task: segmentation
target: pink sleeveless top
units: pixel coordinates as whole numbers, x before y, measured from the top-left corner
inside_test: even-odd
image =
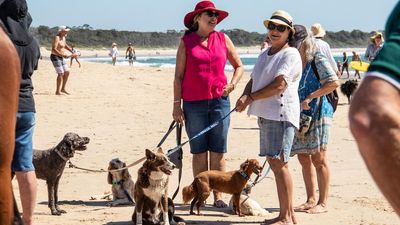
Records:
[[[227,56],[227,49],[224,32],[211,32],[208,39],[208,47],[202,46],[200,38],[195,32],[190,33],[182,38],[186,49],[186,62],[185,71],[182,84],[182,100],[189,101],[207,100],[223,96],[223,88],[227,83],[227,78],[224,72]]]

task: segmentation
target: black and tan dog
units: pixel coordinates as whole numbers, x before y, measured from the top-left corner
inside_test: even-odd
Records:
[[[202,172],[197,175],[191,185],[183,188],[182,192],[183,198],[183,202],[187,203],[192,199],[190,210],[190,214],[195,214],[193,211],[194,206],[196,203],[197,210],[197,214],[200,215],[200,207],[203,203],[208,197],[213,190],[233,195],[233,209],[236,214],[240,216],[245,216],[241,213],[240,202],[240,196],[248,181],[250,177],[253,173],[260,175],[262,170],[262,168],[259,163],[256,159],[250,159],[242,163],[239,170],[231,171],[227,172],[215,170],[211,170]]]
[[[106,205],[113,206],[128,204],[134,204],[133,197],[134,187],[134,183],[129,172],[127,168],[123,169],[122,168],[126,167],[126,164],[116,157],[109,162],[108,170],[109,170],[107,178],[108,183],[112,185],[112,191],[113,201]]]
[[[47,184],[48,192],[48,205],[51,211],[51,215],[61,215],[61,213],[66,213],[65,211],[60,209],[57,204],[58,202],[58,190],[59,182],[64,170],[67,161],[74,156],[75,150],[81,151],[86,150],[86,146],[90,140],[88,137],[81,137],[75,133],[67,133],[62,140],[58,145],[48,150],[34,150],[33,155],[33,162],[37,178],[46,180]]]
[[[174,215],[175,210],[172,199],[168,198],[168,187],[169,177],[175,167],[175,165],[169,161],[168,157],[163,152],[160,147],[156,153],[146,149],[146,159],[142,166],[138,171],[138,177],[135,185],[134,194],[134,198],[136,205],[132,218],[133,223],[137,225],[141,224],[144,225],[156,225],[161,224],[168,225],[177,223],[182,225],[185,224],[182,218]]]
[[[341,84],[340,89],[342,93],[346,96],[348,100],[348,104],[350,104],[352,97],[354,93],[358,86],[358,82],[357,79],[350,79],[352,80],[347,80],[345,83]]]

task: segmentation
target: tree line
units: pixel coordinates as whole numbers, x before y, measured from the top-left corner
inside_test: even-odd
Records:
[[[135,47],[144,48],[176,48],[179,44],[180,38],[184,35],[184,30],[179,31],[173,30],[168,30],[165,32],[148,32],[126,31],[94,29],[88,23],[81,26],[72,28],[68,35],[68,43],[73,44],[82,48],[98,48],[111,46],[112,41],[122,45],[126,45],[131,42]],[[369,42],[369,38],[373,35],[373,32],[365,32],[358,30],[354,30],[350,32],[342,30],[338,32],[327,32],[325,39],[330,45],[332,48],[351,47],[366,47]],[[241,29],[234,29],[230,30],[221,30],[229,36],[235,45],[239,47],[256,46],[260,45],[265,38],[266,33],[249,32]],[[46,26],[32,27],[31,31],[38,40],[41,46],[50,47],[53,39],[57,32],[57,27],[50,28]]]

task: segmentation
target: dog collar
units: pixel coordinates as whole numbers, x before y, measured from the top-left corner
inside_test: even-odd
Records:
[[[57,150],[54,151],[59,155],[60,159],[61,157],[64,161],[68,161],[68,159],[64,156]]]
[[[112,185],[121,185],[124,181],[125,180],[120,180],[118,181],[114,181],[113,180]]]
[[[244,179],[248,180],[250,178],[245,172],[241,171],[239,171],[239,173]]]

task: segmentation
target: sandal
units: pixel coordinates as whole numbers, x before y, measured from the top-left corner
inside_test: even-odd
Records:
[[[214,207],[219,208],[226,208],[229,206],[222,200],[216,200],[213,205]]]

